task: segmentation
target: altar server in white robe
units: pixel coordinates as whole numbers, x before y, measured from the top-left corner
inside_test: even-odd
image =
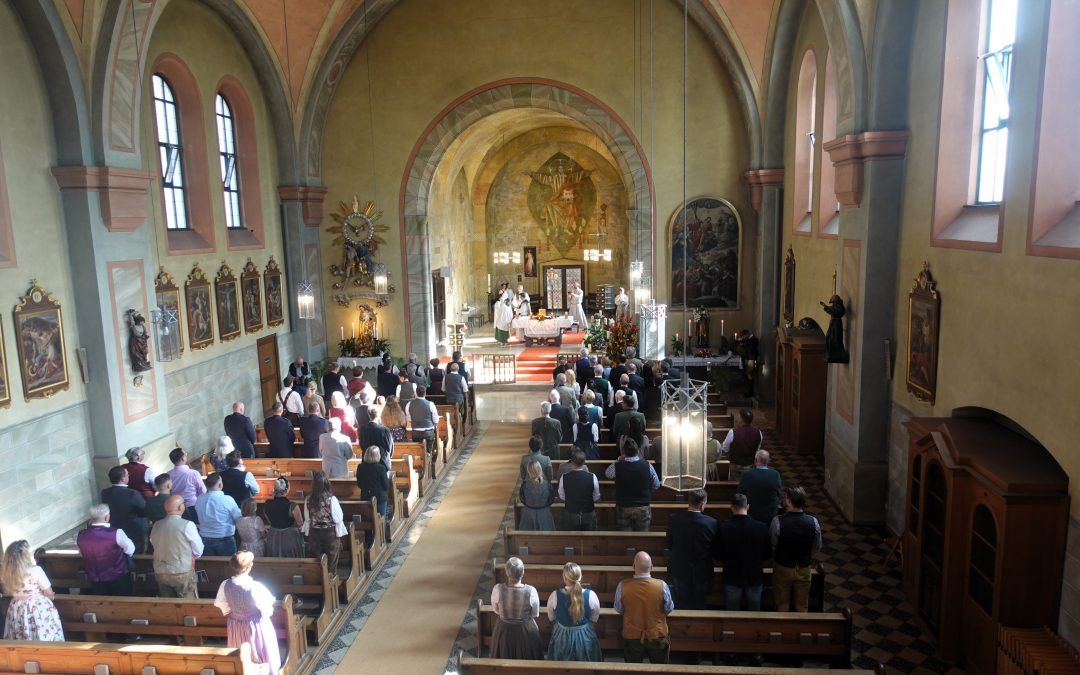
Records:
[[[587,329],[588,323],[583,307],[584,293],[577,282],[573,282],[568,297],[570,316],[577,323],[579,331]]]
[[[494,311],[495,333],[495,337],[497,341],[503,344],[507,343],[509,338],[513,316],[513,309],[511,305],[513,296],[508,283],[504,283],[501,287],[500,295],[496,302]]]

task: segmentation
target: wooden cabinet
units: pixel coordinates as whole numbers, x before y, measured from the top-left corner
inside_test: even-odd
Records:
[[[827,381],[827,364],[825,360],[824,336],[820,329],[800,330],[793,328],[781,328],[777,330],[776,345],[776,428],[782,440],[788,445],[801,453],[821,455],[823,450]]]
[[[998,625],[1021,627],[1057,626],[1069,507],[1068,477],[1046,449],[983,411],[977,413],[960,409],[950,418],[913,418],[909,423],[907,522],[903,537],[904,589],[923,624],[938,643],[938,653],[947,660],[959,660],[970,673],[995,673]]]

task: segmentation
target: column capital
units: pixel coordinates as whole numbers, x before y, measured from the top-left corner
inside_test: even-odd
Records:
[[[856,208],[860,206],[864,184],[863,173],[863,166],[866,161],[904,159],[910,132],[906,130],[896,131],[870,131],[842,136],[823,144],[823,150],[829,154],[835,168],[835,191],[837,199],[844,207]]]
[[[295,202],[300,205],[303,219],[306,227],[319,227],[323,218],[323,205],[328,189],[323,187],[309,186],[298,186],[284,185],[278,187],[279,199],[283,202]]]
[[[141,226],[147,219],[147,196],[152,178],[151,174],[142,170],[102,166],[54,166],[51,171],[61,191],[77,191],[98,192],[101,217],[106,228],[111,232],[131,232]]]
[[[762,204],[763,187],[768,186],[778,186],[783,184],[784,176],[784,168],[772,168],[770,169],[755,169],[747,171],[743,174],[744,178],[749,185],[751,190],[751,206],[755,212],[759,212]]]

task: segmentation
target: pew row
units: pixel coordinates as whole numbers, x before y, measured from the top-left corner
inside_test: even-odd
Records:
[[[842,670],[811,668],[779,668],[763,667],[748,669],[743,667],[611,662],[598,663],[582,662],[558,662],[538,660],[519,660],[479,658],[459,652],[456,658],[456,672],[460,675],[612,675],[616,673],[630,674],[723,675],[806,675],[854,674],[859,675],[886,675],[883,664],[874,670]]]
[[[227,636],[227,617],[208,599],[149,598],[82,595],[57,595],[53,602],[60,616],[65,636],[84,636],[86,642],[108,642],[108,636],[157,636],[163,638],[179,637],[185,642],[185,648],[202,647],[205,639],[224,640]],[[293,611],[294,600],[291,595],[285,595],[276,604],[271,618],[279,643],[284,642],[286,646],[280,650],[283,675],[297,672],[304,663],[308,646],[301,620]],[[8,599],[4,599],[1,606],[6,613]]]
[[[240,649],[159,645],[135,645],[68,641],[62,642],[47,642],[0,640],[0,673],[9,674],[35,672],[53,675],[83,675],[96,672],[97,666],[106,666],[110,675],[135,675],[150,671],[160,675],[190,675],[194,673],[212,672],[216,675],[243,675],[252,669],[245,668]]]
[[[398,491],[402,492],[403,504],[401,516],[407,518],[418,502],[420,497],[418,478],[413,467],[412,457],[407,454],[404,458],[391,459],[391,470],[396,473],[393,482]],[[289,499],[302,503],[311,494],[312,478],[305,475],[289,475],[289,489],[286,495]],[[360,500],[360,490],[354,478],[330,479],[332,493],[340,500]],[[254,475],[260,491],[255,496],[255,500],[264,501],[273,497],[275,477]]]
[[[606,439],[602,434],[600,442],[596,445],[602,462],[616,460],[620,457],[620,452],[616,443],[612,440]],[[573,444],[564,442],[559,445],[561,458],[565,460],[569,458],[574,448]],[[646,458],[653,460],[657,460],[655,449],[658,443],[654,441],[650,447],[644,454]],[[647,430],[646,435],[651,439],[658,439],[660,436],[658,429],[655,436]]]
[[[715,504],[729,504],[731,499],[737,491],[738,483],[734,481],[720,481],[708,482],[705,486],[708,502]],[[653,492],[651,498],[653,505],[664,502],[686,504],[686,493],[677,491],[672,488],[662,485],[657,490]],[[602,501],[611,502],[615,501],[615,481],[602,478],[598,482]],[[557,480],[553,480],[552,485],[556,490],[558,486]]]
[[[686,512],[687,507],[684,503],[668,502],[651,504],[652,517],[650,530],[656,532],[665,532],[673,514]],[[618,529],[616,521],[616,508],[614,502],[598,502],[594,504],[598,530],[613,531]],[[705,505],[704,514],[714,518],[719,522],[725,521],[731,517],[732,513],[727,504],[714,504],[710,502]],[[550,508],[557,528],[563,522],[564,506],[563,502],[554,502]],[[519,523],[525,507],[519,503],[515,505],[515,523]]]
[[[632,576],[631,564],[619,565],[582,565],[583,585],[595,592],[603,605],[611,606],[619,582]],[[562,576],[563,564],[536,564],[528,563],[526,571],[529,584],[541,590],[541,602],[546,602],[547,592],[563,586]],[[818,564],[812,570],[809,604],[809,610],[813,612],[824,612],[825,575]],[[715,566],[712,588],[706,600],[708,607],[719,609],[725,608],[723,589],[723,566]],[[772,594],[772,569],[765,566],[762,607],[774,608]],[[506,583],[504,561],[493,560],[493,572],[496,583]],[[667,567],[654,566],[651,573],[653,577],[670,582]],[[567,561],[579,562],[576,558],[571,557]]]
[[[742,612],[702,610],[676,610],[667,616],[672,653],[685,652],[709,653],[716,659],[722,654],[759,654],[775,656],[801,657],[809,660],[827,662],[831,668],[847,669],[851,667],[851,642],[853,634],[851,612],[845,608],[842,613]],[[620,638],[622,618],[613,608],[602,608],[595,627],[600,646],[607,651],[621,649]],[[489,653],[493,630],[498,618],[492,606],[478,599],[478,657]],[[552,627],[544,611],[536,621],[544,644],[549,643]]]
[[[619,460],[612,459],[587,460],[584,468],[597,476],[598,480],[606,480],[605,473],[607,467]],[[570,464],[569,459],[571,448],[562,447],[562,460],[551,460],[553,477],[557,482],[561,466]],[[729,462],[725,459],[714,462],[717,466],[718,475],[727,477],[729,469]],[[648,459],[659,477],[662,473],[662,467],[656,459]]]
[[[327,637],[336,620],[340,607],[338,600],[340,579],[328,570],[326,555],[318,558],[257,558],[255,565],[255,575],[275,596],[292,595],[304,600],[302,611],[307,627],[316,643]],[[37,550],[35,558],[50,580],[59,598],[74,591],[89,592],[91,584],[85,573],[81,554],[76,550]],[[213,598],[222,582],[234,575],[227,556],[208,556],[197,559],[195,565],[200,597]],[[151,555],[135,555],[134,588],[137,596],[154,596],[158,592]],[[354,564],[346,587],[360,586],[364,573],[363,565]],[[363,559],[363,550],[358,550],[354,558]]]

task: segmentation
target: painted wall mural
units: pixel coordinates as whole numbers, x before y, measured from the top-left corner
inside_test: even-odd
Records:
[[[741,222],[737,211],[730,202],[722,198],[700,197],[689,201],[685,208],[686,226],[683,221],[684,209],[680,207],[670,219],[671,263],[671,307],[683,307],[684,289],[687,307],[739,308],[739,285]]]
[[[527,197],[529,211],[553,246],[564,256],[575,246],[586,224],[592,216],[596,203],[596,188],[590,176],[591,171],[585,169],[569,157],[560,152],[550,157],[538,170],[527,174],[532,178]]]

